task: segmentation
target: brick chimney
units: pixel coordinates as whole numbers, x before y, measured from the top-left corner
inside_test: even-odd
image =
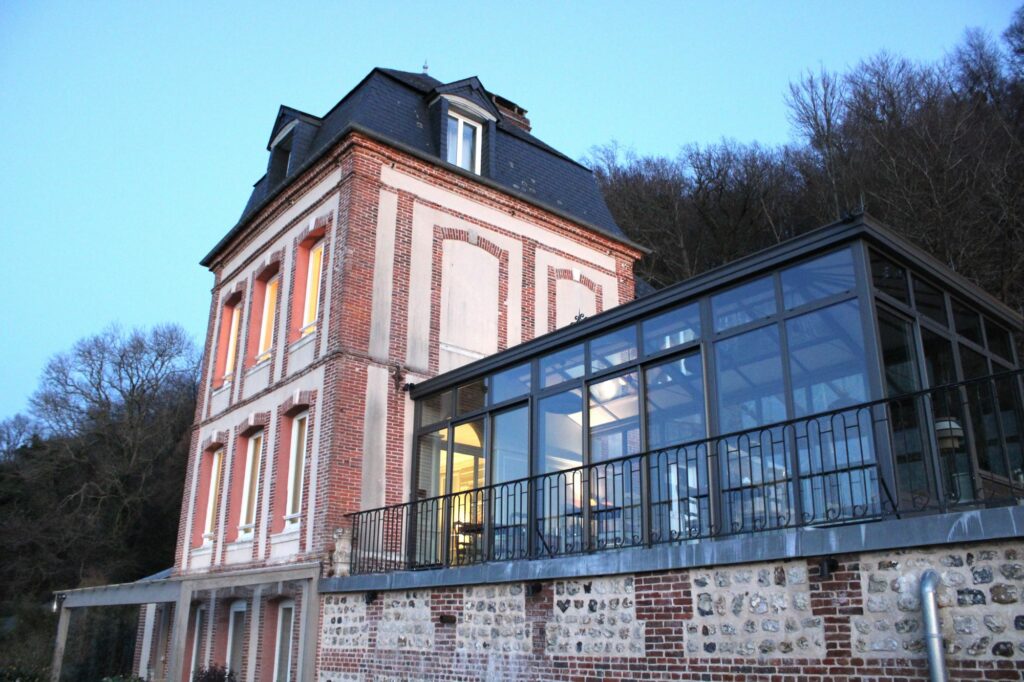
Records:
[[[527,110],[514,103],[500,96],[490,93],[491,100],[499,110],[506,121],[518,127],[527,132],[531,132],[531,126],[529,120],[526,116]]]

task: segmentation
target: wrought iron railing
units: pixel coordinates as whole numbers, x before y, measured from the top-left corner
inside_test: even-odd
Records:
[[[533,477],[351,514],[352,530],[351,573],[362,574],[549,557],[788,528],[865,522],[888,517],[941,512],[961,507],[1015,504],[1024,497],[1024,414],[1023,371],[1019,370],[847,407],[792,420]]]

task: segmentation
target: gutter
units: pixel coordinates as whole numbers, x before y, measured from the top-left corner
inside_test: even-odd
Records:
[[[947,677],[944,658],[943,643],[941,634],[938,613],[937,597],[936,593],[940,583],[939,574],[933,569],[929,569],[922,575],[920,583],[920,598],[924,623],[924,634],[930,682],[947,682]]]

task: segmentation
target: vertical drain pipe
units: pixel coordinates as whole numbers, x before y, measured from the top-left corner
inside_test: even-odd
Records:
[[[930,569],[923,573],[920,582],[920,598],[924,623],[924,633],[930,682],[946,682],[947,678],[944,659],[943,644],[939,623],[937,599],[936,592],[940,583],[940,578],[936,570]]]

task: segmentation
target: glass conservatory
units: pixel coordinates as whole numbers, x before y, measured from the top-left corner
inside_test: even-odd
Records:
[[[857,217],[816,231],[415,386],[416,422],[409,503],[352,514],[352,574],[534,559],[801,527],[859,523],[973,507],[1016,504],[1024,495],[1024,397],[1017,345],[1022,325],[1019,315],[866,217]]]

